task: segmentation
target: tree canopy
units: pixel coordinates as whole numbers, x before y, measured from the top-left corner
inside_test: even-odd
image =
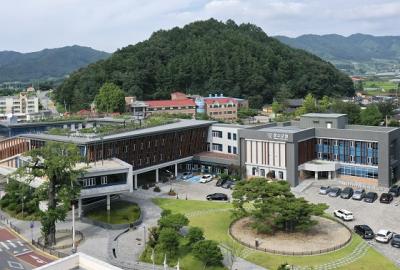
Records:
[[[97,111],[102,112],[110,113],[117,112],[125,112],[125,95],[123,91],[119,87],[113,83],[105,83],[100,89],[98,93],[95,98],[95,102]]]
[[[42,184],[43,188],[47,194],[48,206],[47,211],[41,213],[42,234],[45,240],[45,245],[54,245],[56,242],[55,234],[56,230],[56,222],[64,220],[72,200],[76,199],[79,193],[79,186],[76,179],[84,172],[74,167],[81,159],[78,147],[73,144],[69,144],[54,142],[47,142],[44,147],[33,149],[25,154],[30,158],[30,162],[28,162],[17,171],[17,177],[23,177],[26,179],[33,179],[33,177],[44,177],[47,179],[46,183]]]
[[[232,195],[236,215],[240,216],[247,215],[251,216],[252,220],[251,226],[256,229],[259,233],[272,233],[276,231],[284,231],[288,232],[301,231],[305,231],[311,228],[317,222],[312,219],[312,216],[321,216],[327,207],[325,204],[314,204],[310,203],[303,198],[297,198],[291,193],[289,184],[285,181],[277,181],[269,182],[264,178],[260,178],[256,177],[247,181],[242,181],[237,184]],[[244,208],[245,203],[250,203],[254,206],[250,211]]]
[[[191,94],[207,95],[212,92],[249,99],[251,107],[258,108],[265,103],[272,102],[273,97],[282,90],[285,96],[302,97],[311,92],[316,97],[353,95],[354,87],[349,77],[337,70],[334,66],[307,52],[291,48],[268,36],[257,26],[250,24],[238,25],[230,20],[225,23],[210,19],[189,24],[182,28],[176,27],[167,31],[161,30],[156,32],[147,40],[118,50],[109,58],[90,65],[71,74],[56,91],[55,95],[57,102],[70,106],[73,111],[90,106],[100,87],[106,82],[116,83],[127,95],[136,96],[141,99],[169,98],[170,92],[180,89]]]

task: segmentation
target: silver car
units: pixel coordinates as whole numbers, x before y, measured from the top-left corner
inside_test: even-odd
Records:
[[[366,193],[364,189],[357,189],[359,190],[355,190],[352,197],[353,200],[361,200],[365,197]]]
[[[330,190],[330,186],[321,186],[319,190],[319,194],[326,195],[328,194]]]

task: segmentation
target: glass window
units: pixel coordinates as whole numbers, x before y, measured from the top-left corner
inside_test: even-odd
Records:
[[[233,154],[237,154],[237,147],[233,147]]]
[[[103,185],[107,184],[107,176],[101,176],[101,185]]]
[[[231,136],[232,138],[231,133],[232,132],[228,132],[227,134],[227,138],[230,140],[231,140]]]
[[[253,176],[256,175],[257,168],[256,167],[252,167],[252,174]]]
[[[228,153],[231,153],[232,152],[232,148],[229,144],[228,146]]]
[[[233,140],[237,140],[237,134],[235,133],[233,133]]]

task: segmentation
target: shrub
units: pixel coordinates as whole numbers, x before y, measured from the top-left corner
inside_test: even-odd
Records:
[[[154,192],[161,192],[161,190],[159,186],[155,186],[153,189]]]
[[[176,192],[171,188],[168,193],[169,196],[176,196]]]
[[[204,234],[202,229],[198,227],[190,227],[187,236],[189,246],[190,245],[192,245],[199,241],[204,240]]]
[[[218,246],[217,242],[210,240],[202,240],[194,244],[193,249],[193,255],[201,261],[203,262],[205,269],[207,266],[214,265],[220,265],[223,258],[223,256],[219,247]]]
[[[179,214],[171,214],[163,216],[159,219],[158,223],[161,229],[164,228],[172,228],[177,231],[178,231],[184,226],[185,226],[189,224],[189,221],[185,215],[177,213]]]
[[[142,189],[147,190],[149,189],[149,186],[146,184],[145,183],[142,187]]]
[[[160,230],[159,237],[159,242],[160,246],[164,252],[166,252],[170,254],[177,254],[179,247],[179,235],[175,229],[171,228],[164,228]]]

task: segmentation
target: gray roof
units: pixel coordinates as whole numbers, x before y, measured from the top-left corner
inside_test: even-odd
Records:
[[[336,118],[346,116],[346,114],[332,113],[308,113],[300,116],[303,117],[310,117],[327,118]]]
[[[118,139],[122,139],[131,137],[140,136],[168,131],[173,130],[177,130],[196,127],[204,126],[208,126],[216,122],[215,121],[197,120],[180,120],[177,122],[148,128],[138,129],[132,130],[110,135],[106,135],[102,137],[98,136],[93,137],[87,136],[65,136],[61,135],[39,134],[23,134],[18,137],[21,137],[35,139],[53,141],[66,142],[78,144],[85,144],[103,141]]]
[[[259,129],[259,131],[269,132],[282,133],[296,133],[301,131],[305,129],[301,128],[300,128],[296,126],[277,126],[273,127],[268,127]]]

